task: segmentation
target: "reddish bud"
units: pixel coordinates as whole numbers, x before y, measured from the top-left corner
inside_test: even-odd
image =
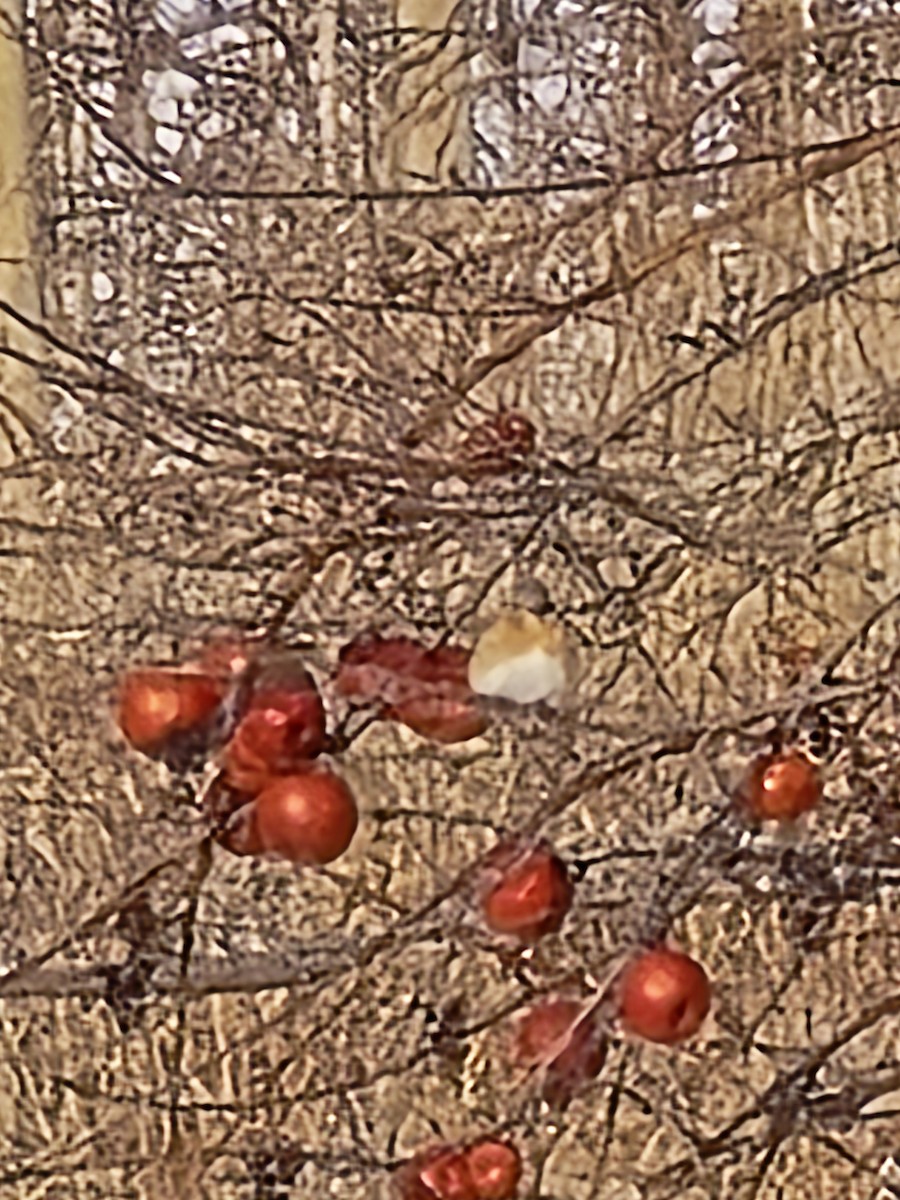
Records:
[[[202,672],[157,668],[142,668],[128,672],[122,682],[119,693],[117,721],[128,741],[137,749],[149,753],[165,750],[174,739],[199,730],[213,718],[223,698],[223,691],[215,679]]]
[[[536,440],[535,428],[529,419],[522,414],[514,411],[502,411],[473,428],[462,443],[462,459],[470,472],[488,474],[501,472],[510,468],[533,453]]]
[[[514,936],[524,942],[534,941],[548,934],[559,930],[571,905],[574,889],[561,860],[546,848],[522,849],[504,846],[496,850],[489,861],[489,869],[496,869],[500,876],[485,888],[481,898],[482,909],[487,926],[496,933]]]
[[[741,791],[741,799],[757,819],[792,821],[817,805],[821,797],[821,783],[816,766],[800,752],[786,751],[779,753],[760,756],[752,765]]]
[[[358,813],[354,797],[345,782],[330,770],[316,769],[274,780],[263,789],[252,804],[246,819],[252,823],[247,835],[248,843],[293,862],[320,865],[333,861],[347,850],[357,829]]]
[[[557,998],[540,1001],[529,1009],[518,1021],[513,1046],[513,1057],[519,1064],[542,1069],[542,1094],[550,1103],[566,1103],[580,1087],[599,1073],[606,1058],[606,1044],[594,1014],[585,1010],[583,1003],[574,999]]]
[[[696,1034],[709,1011],[711,1003],[711,989],[707,976],[701,965],[684,953],[664,947],[644,951],[625,969],[619,981],[619,1008],[623,1025],[631,1032],[647,1040],[662,1043],[676,1043]]]

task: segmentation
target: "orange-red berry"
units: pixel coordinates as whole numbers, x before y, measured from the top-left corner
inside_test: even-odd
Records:
[[[164,750],[175,738],[197,731],[213,718],[223,698],[223,689],[214,678],[200,671],[184,671],[162,668],[139,668],[126,673],[119,690],[117,719],[124,735],[135,748],[148,753]]]
[[[247,819],[252,821],[252,842],[264,851],[295,862],[320,865],[333,861],[347,850],[357,829],[358,813],[354,797],[346,783],[329,769],[316,769],[271,781],[252,803],[252,812]]]
[[[796,750],[759,756],[752,765],[741,790],[741,799],[757,819],[769,820],[792,821],[816,806],[821,798],[822,788],[818,769],[806,756]]]
[[[477,1200],[511,1200],[515,1197],[522,1172],[521,1158],[518,1151],[509,1142],[492,1137],[486,1137],[474,1142],[464,1149],[464,1154]]]
[[[559,930],[571,906],[574,890],[563,862],[547,848],[539,847],[529,849],[503,845],[491,855],[487,869],[488,880],[480,898],[485,923],[493,932],[515,937],[521,941],[530,942]]]
[[[626,967],[619,981],[619,1010],[624,1027],[641,1038],[658,1043],[675,1043],[694,1036],[711,1008],[711,990],[709,980],[701,965],[683,952],[663,947],[646,950]]]
[[[541,1091],[544,1098],[552,1103],[566,1103],[582,1085],[600,1072],[606,1057],[606,1043],[594,1013],[585,1011],[583,1002],[570,998],[552,998],[537,1002],[518,1019],[512,1050],[513,1059],[522,1065],[542,1069]]]

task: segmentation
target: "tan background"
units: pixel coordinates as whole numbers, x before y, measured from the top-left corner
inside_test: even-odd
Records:
[[[261,3],[215,18],[211,9],[37,2],[0,41],[0,253],[4,302],[0,479],[0,794],[4,872],[0,880],[0,1197],[381,1198],[394,1164],[423,1141],[500,1127],[523,1148],[526,1195],[547,1200],[884,1200],[899,1188],[900,1037],[897,600],[900,593],[898,97],[899,19],[888,6],[743,4],[719,40],[677,3]],[[503,604],[543,595],[580,648],[585,677],[563,712],[499,710],[485,739],[447,750],[381,726],[357,738],[343,760],[365,814],[350,855],[320,874],[233,859],[208,845],[194,801],[200,782],[128,754],[109,727],[108,698],[117,673],[130,662],[181,656],[213,624],[282,625],[324,684],[340,644],[368,625],[470,640]],[[564,1114],[548,1112],[503,1061],[506,1014],[534,994],[564,985],[594,995],[637,943],[667,933],[704,961],[716,985],[715,1013],[696,1042],[674,1053],[613,1037],[604,1073]],[[552,839],[582,882],[562,935],[519,959],[482,932],[472,902],[472,871],[499,834],[523,829]],[[746,832],[729,802],[742,768],[778,725],[822,757],[827,802],[794,836]],[[452,468],[461,435],[501,403],[524,409],[540,431],[535,462],[511,476],[466,483]],[[29,73],[31,151],[23,137],[22,57]]]

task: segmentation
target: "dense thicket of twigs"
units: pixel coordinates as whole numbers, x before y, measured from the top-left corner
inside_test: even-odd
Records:
[[[898,674],[900,419],[898,170],[900,19],[889,5],[751,0],[692,11],[673,0],[487,0],[198,5],[32,0],[22,31],[32,77],[36,237],[45,311],[32,325],[46,414],[0,477],[3,852],[0,1006],[0,1196],[368,1199],[386,1195],[391,1166],[424,1140],[500,1126],[527,1156],[526,1195],[551,1200],[867,1200],[899,1193],[900,1073]],[[126,663],[179,657],[213,624],[279,630],[325,682],[341,645],[366,627],[469,640],[506,603],[540,601],[568,626],[585,668],[578,692],[562,711],[497,711],[487,738],[460,748],[433,747],[392,725],[368,728],[343,756],[365,814],[352,854],[320,874],[230,858],[204,838],[196,773],[174,776],[125,752],[108,725],[107,694]],[[562,1113],[548,1113],[503,1060],[507,1013],[556,987],[600,993],[632,946],[665,934],[703,960],[716,984],[715,1014],[696,1043],[676,1053],[614,1039],[603,1075]],[[470,899],[473,872],[500,832],[549,837],[581,881],[563,934],[521,960],[483,933]],[[730,799],[746,763],[779,730],[822,758],[827,803],[793,835],[746,830]],[[510,473],[471,475],[459,462],[465,433],[503,405],[526,413],[539,430],[536,454]]]

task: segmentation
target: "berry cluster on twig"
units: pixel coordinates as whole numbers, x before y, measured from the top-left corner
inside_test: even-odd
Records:
[[[193,660],[182,665],[134,667],[120,680],[116,722],[134,749],[177,765],[199,754],[216,763],[216,774],[200,801],[214,838],[228,852],[316,867],[332,862],[348,850],[360,823],[356,798],[334,763],[347,743],[328,729],[328,712],[321,690],[299,655],[286,646],[222,637],[212,639]],[[462,743],[488,730],[488,713],[479,691],[529,703],[560,683],[567,651],[555,631],[548,632],[537,618],[520,616],[494,624],[471,653],[458,646],[427,647],[406,636],[367,633],[343,647],[328,688],[377,719],[397,722],[438,744]],[[603,1069],[611,1024],[639,1039],[670,1046],[694,1037],[712,1008],[712,985],[702,965],[675,946],[654,943],[631,956],[597,998],[549,995],[515,1016],[508,1044],[509,1064],[528,1070],[543,1101],[560,1108]],[[484,926],[495,936],[521,949],[561,930],[575,898],[575,886],[562,859],[547,843],[513,839],[500,841],[481,863],[477,897]],[[522,1173],[521,1153],[507,1140],[487,1134],[473,1142],[426,1147],[402,1164],[393,1181],[399,1200],[514,1200]],[[822,794],[815,764],[795,749],[780,747],[752,762],[736,798],[744,814],[755,820],[794,821],[815,806]],[[560,657],[547,656],[555,644]]]

